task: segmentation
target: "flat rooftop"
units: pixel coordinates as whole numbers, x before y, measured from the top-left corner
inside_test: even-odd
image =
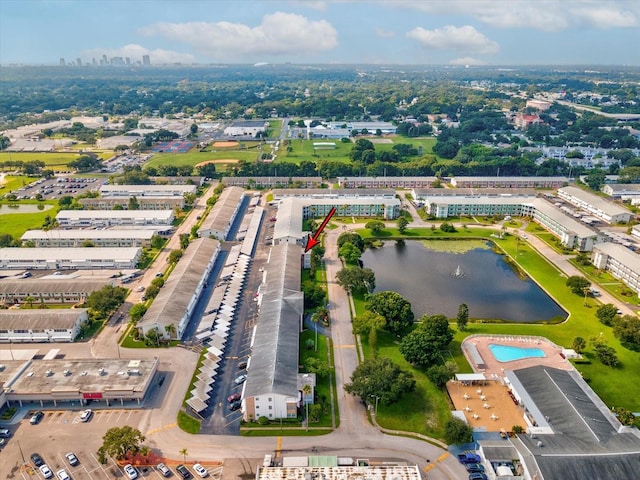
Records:
[[[421,480],[420,469],[416,466],[347,466],[339,467],[262,467],[256,476],[256,480],[306,480],[310,479],[337,480]]]
[[[558,190],[559,193],[563,193],[579,200],[580,201],[588,204],[594,208],[609,215],[630,214],[632,213],[625,208],[609,201],[597,195],[585,191],[578,187],[568,186],[569,187],[564,187]]]
[[[18,328],[34,330],[55,329],[71,329],[77,321],[79,317],[88,312],[88,309],[70,309],[30,309],[8,310],[0,310],[0,329],[11,330]]]

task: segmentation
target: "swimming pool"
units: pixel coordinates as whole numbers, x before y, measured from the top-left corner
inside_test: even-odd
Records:
[[[525,348],[502,345],[489,344],[489,348],[498,362],[508,362],[528,358],[535,358],[546,357],[544,351],[539,348]]]

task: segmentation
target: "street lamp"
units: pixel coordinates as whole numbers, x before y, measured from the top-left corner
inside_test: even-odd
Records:
[[[369,397],[371,398],[375,398],[375,402],[374,415],[377,416],[378,400],[379,402],[380,397],[376,395],[370,394]]]

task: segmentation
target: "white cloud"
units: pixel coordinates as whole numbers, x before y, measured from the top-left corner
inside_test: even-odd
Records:
[[[386,30],[382,28],[376,28],[375,33],[378,37],[383,38],[390,38],[396,36],[395,32]]]
[[[152,64],[186,63],[187,64],[194,63],[195,57],[190,54],[161,49],[150,50],[138,44],[129,44],[116,49],[104,48],[97,48],[85,50],[80,53],[80,57],[88,59],[91,58],[101,59],[104,53],[108,58],[117,57],[129,57],[132,63],[142,60],[143,55],[149,55]]]
[[[498,44],[491,40],[471,26],[467,26],[457,27],[449,25],[441,29],[429,30],[419,27],[407,32],[406,36],[417,41],[425,48],[432,50],[447,50],[472,54],[493,54],[498,52],[500,48]]]
[[[309,54],[329,50],[338,46],[337,31],[328,21],[312,21],[301,15],[277,12],[264,16],[260,25],[253,27],[244,24],[225,22],[209,23],[203,22],[170,23],[162,22],[141,28],[138,33],[148,36],[159,36],[175,41],[187,44],[211,58],[224,58],[233,59],[240,56]]]
[[[291,3],[304,6],[316,10],[321,11],[325,11],[327,7],[327,2],[322,0],[292,0]]]
[[[409,0],[381,0],[394,8],[403,7],[438,15],[464,15],[475,18],[488,25],[500,28],[532,28],[545,31],[559,31],[574,27],[587,26],[598,28],[631,27],[640,25],[640,3],[636,0],[574,0],[512,0],[506,1],[484,0],[460,0],[456,1],[442,0],[419,1]]]
[[[470,57],[463,57],[461,58],[457,58],[449,61],[450,66],[451,65],[465,65],[463,66],[471,65],[475,66],[482,65],[486,65],[486,62],[485,62],[481,60]]]

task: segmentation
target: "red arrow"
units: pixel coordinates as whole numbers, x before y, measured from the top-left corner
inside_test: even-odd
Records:
[[[307,242],[305,248],[305,253],[312,249],[316,245],[320,243],[318,238],[336,211],[336,207],[332,207],[332,208],[327,215],[320,226],[312,237],[310,236],[307,237]]]

